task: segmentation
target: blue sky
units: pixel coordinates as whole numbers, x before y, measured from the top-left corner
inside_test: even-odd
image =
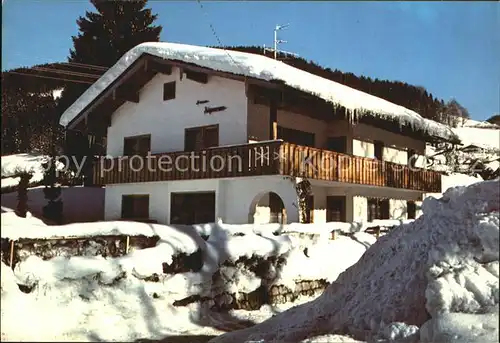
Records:
[[[274,25],[291,23],[279,38],[289,41],[280,47],[327,67],[379,79],[398,80],[426,88],[436,96],[446,101],[453,97],[466,107],[474,119],[485,119],[500,111],[500,5],[495,2],[268,2],[261,1],[249,2],[202,2],[204,9],[195,1],[149,1],[149,5],[159,17],[157,23],[163,26],[162,40],[197,45],[217,45],[217,40],[210,28],[211,23],[223,45],[272,45]],[[4,0],[2,19],[2,70],[31,65],[65,60],[72,45],[71,36],[77,34],[76,18],[94,7],[86,0]]]

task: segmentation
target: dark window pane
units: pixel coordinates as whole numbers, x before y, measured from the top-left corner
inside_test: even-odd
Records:
[[[382,141],[375,140],[374,143],[374,150],[375,158],[381,160],[383,159],[383,151],[384,145]]]
[[[328,138],[327,147],[328,150],[334,151],[342,153],[346,153],[347,149],[347,137],[343,136],[341,137],[332,137]]]
[[[165,101],[170,100],[175,98],[176,94],[176,85],[175,81],[173,82],[169,82],[164,84],[163,95],[163,100]]]
[[[408,219],[415,219],[416,217],[416,203],[413,201],[408,201],[407,204],[407,209]]]

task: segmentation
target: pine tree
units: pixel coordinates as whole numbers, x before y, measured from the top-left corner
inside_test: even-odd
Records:
[[[74,48],[70,50],[69,62],[111,67],[128,51],[140,43],[159,41],[162,27],[153,25],[157,17],[150,9],[146,8],[147,0],[121,1],[97,0],[90,0],[97,12],[86,12],[85,16],[78,19],[79,32],[77,36],[72,36]],[[89,86],[84,84],[70,84],[63,91],[59,104],[61,113],[73,103]],[[94,154],[86,139],[74,139],[75,145],[68,142],[66,154],[74,156],[81,161],[85,155],[89,157],[85,160],[90,163]],[[86,165],[83,170],[91,170]]]
[[[145,8],[147,0],[122,1],[96,0],[90,0],[98,12],[86,12],[85,17],[80,17],[77,21],[79,28],[78,35],[72,37],[74,47],[70,51],[69,62],[111,67],[130,49],[143,42],[159,42],[162,27],[153,25],[158,15],[153,15],[150,9]],[[80,95],[87,89],[87,85],[78,84],[69,86],[62,95],[61,106],[66,108]]]

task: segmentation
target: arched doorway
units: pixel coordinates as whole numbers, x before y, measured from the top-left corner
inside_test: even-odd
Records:
[[[284,203],[280,196],[276,193],[272,192],[265,192],[257,195],[251,203],[249,213],[249,223],[262,224],[271,223],[275,223],[286,224],[286,211]]]

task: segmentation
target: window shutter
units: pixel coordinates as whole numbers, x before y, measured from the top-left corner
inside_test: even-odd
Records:
[[[218,127],[214,126],[216,127],[209,127],[204,130],[203,144],[203,148],[216,147],[219,145],[219,136]]]

